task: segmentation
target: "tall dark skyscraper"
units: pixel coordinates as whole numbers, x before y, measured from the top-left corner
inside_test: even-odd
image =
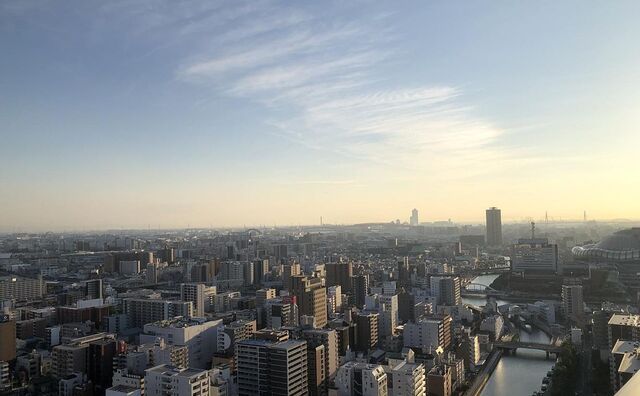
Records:
[[[379,314],[375,312],[368,312],[363,311],[356,314],[355,317],[355,321],[357,325],[357,332],[355,348],[356,350],[364,352],[375,349],[378,345],[379,338],[378,332]]]
[[[367,275],[361,275],[352,277],[352,293],[354,297],[354,301],[356,306],[360,308],[365,305],[366,295],[368,294],[369,286],[369,279]]]
[[[398,277],[398,287],[410,287],[411,283],[411,275],[408,257],[404,257],[402,261],[399,261],[397,265]]]
[[[352,264],[349,262],[342,262],[338,263],[329,263],[325,264],[326,274],[326,286],[328,287],[337,285],[341,286],[343,292],[349,292],[351,289],[351,278],[353,274],[352,268]]]
[[[503,242],[502,233],[501,210],[495,207],[492,207],[486,210],[486,241],[489,246],[500,246]]]
[[[259,259],[254,261],[253,265],[254,277],[254,281],[256,285],[261,285],[265,279],[266,275],[269,271],[269,259]]]
[[[102,288],[102,279],[94,279],[86,281],[85,286],[85,295],[87,299],[98,299],[103,297]]]

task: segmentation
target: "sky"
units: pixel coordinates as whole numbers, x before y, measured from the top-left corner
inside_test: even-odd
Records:
[[[89,1],[0,0],[0,231],[288,225],[326,223],[343,224],[408,219],[412,207],[420,211],[420,221],[482,222],[486,207],[500,206],[505,222],[531,218],[579,219],[585,209],[590,219],[640,218],[640,164],[638,160],[640,133],[640,3],[636,1],[473,1],[339,1],[305,2],[250,1]]]

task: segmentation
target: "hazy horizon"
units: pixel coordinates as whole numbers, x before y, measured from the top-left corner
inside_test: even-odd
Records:
[[[505,223],[529,218],[580,219],[585,209],[589,219],[640,219],[637,148],[640,144],[640,52],[633,50],[640,35],[639,2],[414,2],[287,3],[274,1],[184,2],[177,4],[161,1],[63,2],[27,0],[0,2],[0,44],[7,55],[0,58],[0,231],[22,230],[37,231],[206,227],[319,223],[346,224],[408,220],[412,208],[419,208],[421,222],[444,221],[483,223],[485,208],[499,206]]]
[[[156,224],[141,225],[137,227],[62,227],[50,229],[46,228],[30,228],[18,227],[10,229],[0,229],[0,234],[29,233],[88,233],[95,232],[164,231],[209,230],[240,230],[253,229],[294,228],[298,227],[307,228],[322,226],[318,223],[264,224],[244,224],[228,225],[202,224],[198,225],[188,224],[181,226],[163,226]],[[468,220],[452,219],[421,221],[419,225],[432,225],[437,226],[438,223],[444,223],[450,220],[452,224],[460,226],[485,226],[485,219]],[[516,219],[502,219],[505,226],[522,225],[528,226],[531,221],[535,222],[537,228],[543,230],[547,222],[542,218],[529,218]],[[613,218],[615,219],[589,219],[586,223],[595,222],[601,224],[609,224],[624,225],[628,223],[630,227],[640,226],[640,219]],[[401,219],[395,219],[386,221],[367,221],[355,223],[335,223],[323,221],[323,225],[327,227],[347,227],[362,224],[387,224],[400,220],[402,225],[409,225],[408,221]],[[584,223],[584,219],[572,218],[563,219],[548,219],[548,225],[576,224]]]

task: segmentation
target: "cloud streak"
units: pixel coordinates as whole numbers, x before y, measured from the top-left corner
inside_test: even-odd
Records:
[[[505,131],[479,116],[475,108],[464,102],[464,93],[460,88],[444,84],[416,85],[394,82],[394,78],[383,73],[385,65],[397,58],[394,49],[394,34],[385,24],[385,17],[363,17],[358,21],[345,21],[336,16],[331,24],[306,12],[296,10],[289,19],[276,17],[283,10],[277,8],[244,38],[240,29],[230,33],[234,38],[234,44],[212,38],[211,53],[199,53],[176,72],[178,80],[205,84],[231,97],[250,98],[280,111],[268,122],[280,129],[282,136],[307,146],[405,172],[409,171],[437,173],[443,177],[465,177],[483,170],[489,172],[525,154],[522,150],[507,149],[500,144]]]

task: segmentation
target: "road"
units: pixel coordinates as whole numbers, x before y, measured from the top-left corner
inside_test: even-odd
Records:
[[[585,331],[583,335],[583,342],[582,349],[579,353],[580,357],[580,370],[577,390],[577,394],[583,396],[592,396],[591,380],[592,372],[592,363],[591,359],[592,355],[592,335]]]

